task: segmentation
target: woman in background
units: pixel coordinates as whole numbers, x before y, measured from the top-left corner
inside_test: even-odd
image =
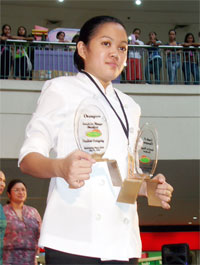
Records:
[[[65,42],[65,33],[61,31],[59,31],[56,36],[56,38],[58,41],[59,42]]]
[[[180,67],[180,50],[174,49],[169,49],[167,50],[166,51],[167,58],[166,63],[166,65],[168,73],[169,80],[169,84],[174,84],[174,83],[176,79],[177,73],[177,69],[181,68]],[[167,45],[172,46],[177,46],[181,45],[176,41],[176,32],[174,29],[170,29],[168,33],[169,37],[169,41],[167,44]]]
[[[2,265],[3,251],[3,240],[5,232],[6,226],[6,219],[3,209],[2,205],[0,203],[0,265]],[[4,190],[6,185],[6,180],[5,175],[1,170],[0,172],[0,195],[2,194]]]
[[[130,81],[134,81],[138,83],[141,82],[142,78],[142,66],[141,62],[142,54],[142,49],[140,48],[133,47],[129,47],[127,63],[126,72],[126,79]],[[136,45],[144,45],[144,42],[140,40],[139,40],[141,32],[142,31],[138,28],[136,28],[133,30],[133,34],[129,37],[129,44]]]
[[[149,40],[147,43],[147,45],[153,46],[152,47],[148,49],[148,59],[147,64],[145,68],[145,72],[146,82],[150,84],[152,83],[150,75],[153,74],[153,82],[154,80],[156,84],[160,84],[160,72],[162,65],[162,60],[158,46],[162,44],[162,42],[161,41],[157,39],[157,35],[156,32],[150,32],[149,35]]]
[[[36,265],[36,254],[38,251],[38,241],[40,233],[41,218],[38,212],[35,208],[28,206],[24,204],[27,197],[27,190],[26,186],[23,181],[18,179],[14,179],[8,184],[7,193],[10,200],[9,204],[4,206],[4,211],[7,221],[7,225],[4,238],[3,257],[3,264],[8,265],[12,264],[29,265]]]
[[[3,79],[8,79],[12,63],[12,55],[11,48],[10,44],[12,43],[7,43],[7,39],[10,39],[11,37],[11,26],[8,24],[4,24],[2,27],[2,32],[0,37],[1,49],[1,76],[0,78]]]
[[[29,54],[28,50],[27,43],[21,43],[19,44],[15,44],[14,47],[14,58],[15,56],[14,63],[14,75],[16,78],[17,79],[26,80],[29,75],[29,71],[33,70],[32,69],[31,63],[28,54]],[[25,27],[24,26],[20,26],[17,31],[17,36],[13,36],[12,39],[25,40],[33,40],[33,38],[31,37],[27,37],[27,31]]]
[[[191,72],[193,76],[193,80],[194,84],[199,84],[199,65],[198,51],[193,48],[194,49],[188,49],[190,48],[186,49],[185,49],[183,53],[183,60],[182,69],[184,74],[185,84],[190,84],[191,82],[190,83]],[[195,39],[193,34],[191,33],[187,33],[185,37],[183,45],[184,47],[195,46],[199,46],[199,44],[195,43]]]

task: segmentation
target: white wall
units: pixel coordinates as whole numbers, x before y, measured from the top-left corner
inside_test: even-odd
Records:
[[[159,159],[173,160],[186,159],[200,159],[200,89],[196,86],[188,86],[148,85],[118,84],[115,86],[132,97],[140,104],[142,111],[141,125],[145,122],[152,122],[157,129],[159,137]],[[17,158],[24,139],[24,134],[26,126],[32,114],[36,107],[37,100],[44,82],[40,81],[27,81],[1,80],[0,97],[0,158]]]

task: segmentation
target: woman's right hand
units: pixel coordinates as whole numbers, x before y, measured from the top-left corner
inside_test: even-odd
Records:
[[[78,150],[76,150],[70,154],[65,158],[56,160],[56,175],[65,179],[68,184],[69,184],[70,188],[78,188],[82,187],[85,183],[85,180],[87,180],[90,178],[90,174],[92,171],[92,165],[96,162],[92,157],[92,156],[82,151]]]

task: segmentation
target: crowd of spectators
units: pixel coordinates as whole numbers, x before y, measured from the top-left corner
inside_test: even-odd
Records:
[[[199,84],[200,82],[199,72],[200,56],[199,50],[192,48],[200,46],[200,36],[198,36],[199,42],[195,42],[195,36],[191,33],[187,33],[183,41],[181,42],[177,42],[175,29],[170,29],[168,33],[168,42],[165,43],[160,40],[155,32],[149,32],[149,40],[145,43],[140,39],[141,29],[135,27],[129,38],[129,48],[126,68],[122,75],[122,80],[132,83],[143,83],[152,84],[150,83],[160,84],[161,76],[161,72],[166,68],[167,75],[169,84],[173,84],[177,82],[177,73],[180,69],[182,63],[182,71],[185,84]],[[34,36],[27,35],[27,31],[25,27],[21,26],[18,28],[16,36],[11,34],[11,25],[5,24],[2,28],[2,32],[0,37],[1,45],[1,79],[7,79],[9,76],[12,69],[15,80],[16,79],[25,80],[32,77],[33,63],[34,58],[33,54],[34,50],[30,44],[28,43],[34,40]],[[56,36],[57,42],[62,43],[68,43],[65,39],[65,32],[59,31]],[[10,42],[5,41],[9,39],[22,41],[14,45]],[[72,38],[72,42],[76,43],[78,40],[79,34],[77,34]],[[160,45],[166,45],[170,48],[159,48]],[[60,49],[67,50],[63,45]],[[184,47],[184,49],[178,48],[178,46]],[[57,46],[52,49],[59,49]],[[70,51],[73,51],[73,47],[71,47]],[[28,42],[21,43],[25,40]]]
[[[163,67],[164,57],[166,60],[166,67],[168,75],[169,84],[174,84],[177,80],[177,71],[180,67],[182,60],[182,69],[184,76],[184,80],[185,84],[191,84],[191,74],[193,77],[193,83],[198,85],[200,81],[199,76],[200,59],[200,55],[199,51],[193,48],[200,46],[200,32],[199,35],[199,42],[195,42],[195,36],[191,33],[187,33],[182,43],[176,41],[176,33],[175,29],[170,29],[168,33],[168,42],[164,43],[158,39],[156,32],[149,32],[149,41],[145,43],[139,39],[140,37],[141,31],[139,28],[135,28],[132,33],[129,37],[129,44],[135,45],[129,48],[126,71],[126,79],[131,82],[133,81],[139,83],[143,82],[142,67],[142,62],[144,65],[144,44],[150,46],[147,50],[147,59],[144,70],[146,83],[152,84],[152,79],[156,84],[160,84],[160,78],[161,68]],[[160,45],[170,46],[168,48],[163,48],[161,53]],[[177,48],[182,45],[184,49]]]

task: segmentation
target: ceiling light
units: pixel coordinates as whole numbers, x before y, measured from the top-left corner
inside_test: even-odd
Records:
[[[64,0],[58,0],[58,2],[64,2]]]
[[[135,3],[137,5],[141,5],[142,1],[140,0],[136,0]]]
[[[193,220],[197,220],[198,219],[197,216],[193,216]]]
[[[188,222],[188,224],[192,224],[192,222]]]

